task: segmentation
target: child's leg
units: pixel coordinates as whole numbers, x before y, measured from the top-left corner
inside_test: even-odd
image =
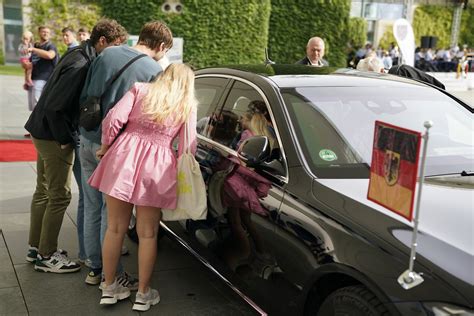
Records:
[[[27,85],[32,86],[33,86],[32,75],[32,68],[30,67],[25,70],[25,81]]]

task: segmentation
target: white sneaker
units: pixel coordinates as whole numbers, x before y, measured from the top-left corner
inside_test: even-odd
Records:
[[[79,271],[81,267],[79,264],[68,259],[66,255],[59,250],[54,253],[48,258],[43,257],[39,254],[37,255],[37,259],[35,262],[34,270],[45,272],[60,273],[69,273]]]
[[[158,304],[160,301],[160,296],[157,290],[150,288],[149,288],[148,292],[144,294],[140,292],[137,292],[135,302],[132,308],[132,310],[139,311],[145,311],[149,310],[151,306]]]
[[[101,305],[110,305],[114,304],[118,302],[118,300],[122,300],[128,298],[130,295],[130,291],[128,288],[118,284],[117,280],[116,279],[112,285],[106,286],[104,283],[102,290],[102,296],[100,302]]]

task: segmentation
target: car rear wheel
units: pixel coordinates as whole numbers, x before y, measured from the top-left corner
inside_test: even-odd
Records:
[[[389,315],[388,311],[380,300],[364,286],[349,286],[336,290],[327,297],[321,305],[317,314],[319,316],[330,316],[334,315],[343,316],[345,315],[350,316],[385,316]]]

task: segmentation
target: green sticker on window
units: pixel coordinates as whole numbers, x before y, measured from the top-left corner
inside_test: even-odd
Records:
[[[328,161],[332,161],[337,160],[337,155],[332,151],[328,149],[322,149],[321,151],[320,149],[319,155],[322,160]]]

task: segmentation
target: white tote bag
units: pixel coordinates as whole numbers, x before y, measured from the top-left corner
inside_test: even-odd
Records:
[[[186,122],[185,125],[184,150],[178,159],[177,166],[177,205],[176,209],[162,209],[162,221],[174,221],[190,219],[195,220],[202,220],[207,218],[207,202],[205,186],[199,165],[194,156],[191,152],[189,146],[189,130],[188,125]]]

